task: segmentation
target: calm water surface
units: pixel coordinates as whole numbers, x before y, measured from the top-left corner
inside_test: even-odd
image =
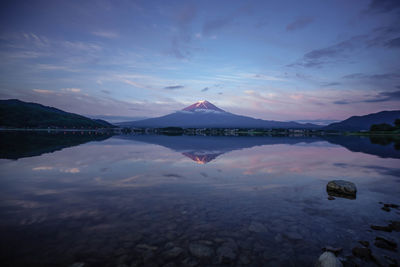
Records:
[[[373,243],[376,236],[390,237],[400,244],[399,232],[390,233],[371,231],[370,224],[386,225],[392,220],[400,220],[400,210],[383,211],[379,202],[400,204],[400,153],[391,142],[371,142],[370,138],[348,137],[234,137],[121,135],[117,136],[79,134],[29,134],[2,133],[0,160],[0,252],[2,266],[127,266],[206,266],[215,265],[242,266],[312,266],[321,253],[324,246],[343,247],[341,258],[351,254],[351,250],[361,239]],[[327,200],[326,185],[332,179],[344,179],[355,183],[358,191],[356,200],[342,198]],[[380,249],[371,245],[372,252],[379,256],[387,255],[400,261],[398,253]]]

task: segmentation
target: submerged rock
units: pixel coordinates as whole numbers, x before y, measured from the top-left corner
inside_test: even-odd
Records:
[[[357,257],[366,261],[374,261],[374,256],[373,258],[372,253],[370,249],[365,247],[354,247],[352,250],[352,254],[356,257]]]
[[[217,253],[218,261],[221,263],[228,263],[234,261],[236,257],[236,254],[233,249],[227,246],[222,246],[217,249]]]
[[[189,250],[193,256],[200,258],[206,258],[210,257],[214,254],[214,250],[208,246],[202,244],[196,243],[189,245]]]
[[[389,208],[395,208],[395,209],[399,208],[399,205],[396,204],[386,203],[385,202],[384,207]]]
[[[390,212],[392,210],[388,207],[385,206],[381,208],[383,210],[387,212]]]
[[[371,225],[371,229],[379,231],[391,232],[392,231],[391,227],[387,226]]]
[[[369,242],[367,241],[359,241],[359,243],[365,247],[369,247]]]
[[[327,183],[327,191],[330,196],[342,197],[346,198],[355,199],[356,195],[357,189],[354,183],[348,181],[342,180],[334,180]]]
[[[180,255],[182,254],[183,250],[182,248],[178,247],[173,247],[173,248],[164,252],[164,256],[167,258],[176,258]]]
[[[334,253],[330,252],[324,252],[319,258],[316,263],[315,266],[316,267],[343,267],[343,265],[340,260],[336,257]]]
[[[380,248],[393,251],[397,251],[397,245],[394,241],[385,239],[386,238],[380,237],[376,237],[375,242],[374,241],[375,246]]]
[[[400,221],[391,221],[391,224],[390,222],[389,226],[393,231],[400,232]]]
[[[249,224],[248,230],[251,232],[260,233],[269,231],[267,229],[262,223],[252,221],[250,225]]]
[[[342,250],[342,248],[338,248],[329,246],[327,246],[323,248],[323,251],[335,253],[333,254],[338,255]]]

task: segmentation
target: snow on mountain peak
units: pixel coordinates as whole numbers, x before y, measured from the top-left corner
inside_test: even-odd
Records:
[[[201,100],[183,109],[183,111],[191,111],[191,112],[203,110],[223,112],[225,111],[217,107],[211,103],[205,100]]]

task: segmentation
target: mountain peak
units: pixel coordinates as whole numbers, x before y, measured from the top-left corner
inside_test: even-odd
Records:
[[[183,109],[183,111],[189,111],[193,112],[197,110],[209,110],[221,112],[223,112],[225,111],[217,107],[211,103],[206,100],[201,100]]]

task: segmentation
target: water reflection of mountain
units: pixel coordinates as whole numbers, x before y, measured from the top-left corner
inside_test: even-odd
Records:
[[[236,150],[258,146],[267,145],[286,144],[293,145],[301,143],[312,143],[320,141],[328,141],[329,143],[342,146],[353,152],[360,152],[378,156],[384,158],[400,158],[400,150],[396,150],[399,146],[399,141],[398,137],[388,136],[381,137],[377,136],[370,137],[350,136],[330,136],[308,137],[303,136],[299,137],[277,136],[272,137],[262,136],[177,136],[155,135],[120,135],[115,138],[137,141],[163,146],[175,151],[179,152],[198,163],[203,164],[210,162],[225,153]],[[82,144],[92,141],[101,141],[107,139],[113,135],[91,132],[13,132],[0,132],[0,158],[9,159],[17,159],[27,157],[39,156],[45,153],[51,153],[65,148]]]
[[[175,151],[179,152],[200,164],[204,164],[213,160],[222,154],[235,150],[265,145],[287,144],[310,143],[320,141],[322,139],[315,137],[269,137],[247,136],[236,137],[234,136],[177,136],[155,135],[123,135],[116,138],[119,138],[143,142],[163,146]]]
[[[0,158],[5,159],[17,159],[27,157],[39,156],[45,153],[51,153],[65,148],[80,145],[92,141],[101,141],[109,138],[112,135],[106,133],[86,132],[26,132],[9,131],[5,132],[0,132]]]
[[[324,136],[324,139],[330,143],[340,145],[344,147],[353,152],[360,152],[375,155],[384,158],[400,158],[400,150],[398,149],[400,140],[394,136],[390,135],[376,136],[346,136],[341,135],[337,136]]]
[[[179,152],[200,164],[205,164],[215,159],[222,154],[232,151],[256,146],[269,145],[286,144],[293,145],[301,143],[312,143],[320,141],[328,141],[329,143],[342,146],[353,152],[360,152],[386,158],[400,158],[400,151],[394,149],[393,142],[386,145],[372,143],[368,137],[350,136],[327,136],[309,137],[303,136],[299,137],[279,136],[243,136],[239,137],[231,136],[177,136],[155,135],[122,135],[116,137],[118,138],[143,142],[163,146],[175,151]]]

